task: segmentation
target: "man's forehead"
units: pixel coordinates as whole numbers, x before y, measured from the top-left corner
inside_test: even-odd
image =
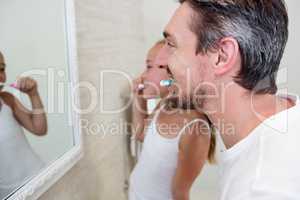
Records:
[[[164,37],[174,37],[176,36],[176,32],[183,29],[189,28],[190,20],[192,15],[194,11],[192,9],[187,3],[184,3],[180,5],[175,12],[167,25],[164,32]]]

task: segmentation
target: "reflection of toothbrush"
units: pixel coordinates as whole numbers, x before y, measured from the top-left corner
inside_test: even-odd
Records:
[[[5,83],[0,83],[0,86],[9,86],[14,88],[18,88],[17,85],[17,83],[12,83],[8,85]]]
[[[173,79],[169,79],[167,80],[161,80],[160,82],[160,86],[165,87],[170,87],[174,82],[174,80]]]
[[[138,87],[139,92],[140,91],[144,89],[145,87],[145,85],[143,84],[139,84]]]
[[[17,83],[16,82],[14,83],[9,84],[9,86],[14,88],[18,89]]]

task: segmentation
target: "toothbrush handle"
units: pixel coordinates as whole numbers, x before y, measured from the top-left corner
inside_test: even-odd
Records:
[[[11,83],[9,86],[17,89],[18,87],[17,88],[17,83]]]

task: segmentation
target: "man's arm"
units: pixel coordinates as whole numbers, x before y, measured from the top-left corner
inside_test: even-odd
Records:
[[[207,128],[207,124],[204,120],[203,122],[196,122],[186,129],[186,130],[181,137],[181,140],[179,146],[178,162],[176,172],[173,178],[172,189],[173,198],[176,200],[189,200],[189,193],[192,185],[195,180],[201,171],[207,159],[209,149],[210,141],[210,131],[209,127]],[[205,119],[203,116],[203,120]]]

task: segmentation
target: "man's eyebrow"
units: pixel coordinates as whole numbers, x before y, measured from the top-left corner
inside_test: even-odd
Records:
[[[0,67],[1,67],[5,68],[6,66],[6,64],[4,63],[0,63]]]

